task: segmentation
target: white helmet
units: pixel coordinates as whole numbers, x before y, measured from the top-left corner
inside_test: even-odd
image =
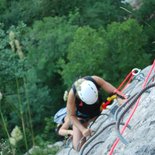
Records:
[[[77,91],[79,98],[84,102],[89,105],[92,105],[93,104],[97,101],[98,97],[98,91],[95,85],[92,81],[84,80],[80,85],[79,89]]]

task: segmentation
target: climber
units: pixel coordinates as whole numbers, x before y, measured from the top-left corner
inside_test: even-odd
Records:
[[[74,82],[69,92],[67,102],[67,115],[72,123],[73,127],[73,145],[74,149],[78,151],[78,149],[82,146],[85,141],[85,139],[79,146],[79,142],[82,137],[86,137],[91,135],[92,131],[88,128],[89,122],[101,114],[101,107],[103,100],[102,100],[100,88],[101,88],[105,91],[110,94],[111,93],[117,94],[125,98],[125,95],[120,92],[112,85],[108,82],[101,78],[97,76],[87,76],[82,78],[81,78]]]

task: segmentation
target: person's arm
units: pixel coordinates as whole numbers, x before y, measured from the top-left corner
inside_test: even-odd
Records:
[[[97,76],[92,76],[92,77],[102,89],[109,93],[113,93],[116,89],[113,85],[101,78]]]
[[[114,93],[119,94],[117,95],[124,97],[122,98],[126,98],[126,96],[115,88],[114,86],[105,80],[97,76],[92,76],[92,77],[102,89],[109,93],[113,93],[116,94]]]
[[[91,134],[91,130],[86,128],[81,124],[76,115],[76,111],[75,98],[73,90],[71,89],[68,96],[67,105],[67,113],[73,125],[77,127],[85,137],[90,135]]]
[[[69,118],[66,116],[63,124],[60,128],[58,132],[58,134],[63,136],[68,135],[73,135],[73,130],[69,130],[70,124],[71,124]]]

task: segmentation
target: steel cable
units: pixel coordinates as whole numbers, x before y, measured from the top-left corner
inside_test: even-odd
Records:
[[[90,143],[99,135],[105,130],[109,127],[110,127],[116,124],[116,122],[111,122],[113,123],[110,123],[105,126],[98,132],[92,137],[88,139],[90,140],[86,141],[88,142],[84,144],[81,149],[79,153],[79,155],[83,155],[84,150],[89,144]],[[124,125],[124,123],[119,123],[122,125]],[[92,148],[91,146],[91,150],[94,146],[94,144]],[[127,127],[130,129],[130,126]],[[95,145],[96,145],[96,144],[95,143]],[[86,154],[87,154],[87,153],[86,152]]]
[[[122,103],[124,104],[120,106],[116,111],[114,117],[114,118],[117,122],[117,118],[120,111],[132,100],[133,100],[133,99],[137,94],[137,93],[131,97],[124,103]]]
[[[128,143],[125,139],[120,132],[120,123],[122,119],[126,113],[127,112],[128,112],[130,108],[134,105],[140,96],[146,91],[151,88],[155,86],[155,83],[152,84],[143,89],[134,99],[131,104],[128,105],[125,109],[120,115],[117,121],[116,122],[116,131],[120,139],[124,144],[128,144]]]

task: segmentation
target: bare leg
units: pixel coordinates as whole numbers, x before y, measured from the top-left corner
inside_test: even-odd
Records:
[[[80,130],[75,126],[73,124],[73,146],[76,151],[78,151],[78,147],[82,147],[80,146],[79,146],[81,138],[82,138],[82,134]]]
[[[85,143],[86,139],[87,138],[83,138],[83,140],[82,138],[83,136],[81,132],[77,127],[73,125],[73,146],[76,151],[80,151],[79,150],[84,143]],[[86,127],[87,127],[88,123],[86,123],[82,124]],[[82,139],[82,141],[80,140]]]

